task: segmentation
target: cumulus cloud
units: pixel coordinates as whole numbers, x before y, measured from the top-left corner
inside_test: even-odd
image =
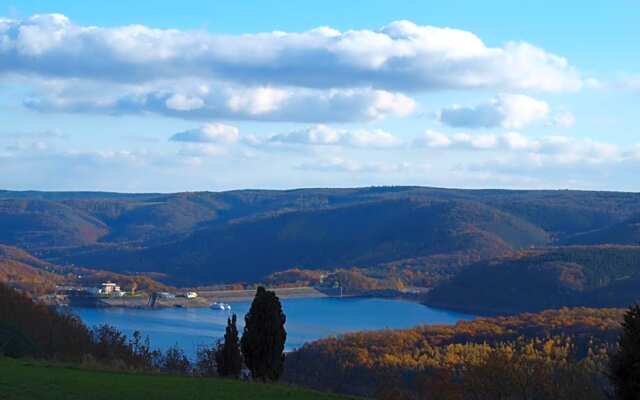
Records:
[[[323,159],[310,161],[297,165],[296,168],[302,170],[306,170],[326,172],[339,172],[362,173],[389,173],[405,171],[409,169],[410,165],[407,163],[370,162],[364,162],[337,157]]]
[[[177,93],[171,95],[166,99],[165,104],[168,109],[178,111],[188,111],[200,109],[205,105],[204,100],[198,97],[194,97],[185,95],[183,94]]]
[[[235,127],[218,123],[208,123],[197,129],[190,130],[177,133],[171,136],[170,141],[201,143],[207,143],[230,144],[236,142],[239,137],[239,130]]]
[[[349,30],[343,32],[326,27],[300,32],[272,32],[237,35],[221,35],[198,31],[184,31],[173,29],[160,29],[139,25],[112,27],[86,26],[76,24],[61,14],[44,14],[22,19],[0,19],[0,73],[134,83],[149,82],[161,79],[190,78],[248,83],[257,86],[271,85],[315,88],[366,87],[389,90],[413,90],[495,88],[506,90],[569,91],[581,89],[584,80],[566,59],[525,42],[509,42],[500,47],[489,47],[475,34],[463,30],[418,25],[409,21],[397,21],[376,30]],[[198,100],[186,97],[176,97],[170,102],[173,106],[189,109],[200,106]]]
[[[441,110],[439,114],[439,119],[442,123],[454,127],[483,128],[489,128],[500,127],[508,129],[519,129],[529,125],[543,121],[549,116],[550,107],[546,102],[538,100],[528,96],[517,94],[501,94],[487,102],[472,106],[465,107],[456,105]]]
[[[501,134],[486,134],[474,135],[466,133],[449,134],[428,130],[423,135],[414,141],[414,145],[435,149],[444,149],[474,151],[502,151],[501,155],[516,154],[525,154],[530,161],[540,164],[548,163],[559,164],[571,164],[584,163],[595,164],[624,161],[632,158],[633,151],[622,151],[617,145],[587,138],[579,138],[556,135],[545,136],[540,138],[529,138],[517,132],[512,132]]]
[[[321,122],[330,121],[339,122],[375,120],[390,116],[406,116],[416,108],[414,100],[403,94],[371,89],[337,89],[324,91],[307,89],[260,87],[255,88],[233,87],[226,85],[203,85],[184,88],[180,91],[175,88],[160,88],[149,91],[136,91],[131,93],[110,95],[80,94],[66,88],[57,92],[53,91],[29,98],[24,103],[25,107],[44,112],[91,112],[115,114],[136,114],[148,112],[185,119],[204,120],[217,119],[308,122]]]
[[[392,134],[379,129],[371,130],[358,129],[354,130],[337,129],[324,125],[317,125],[303,129],[274,135],[262,139],[258,139],[254,142],[263,143],[290,144],[313,145],[331,145],[366,148],[386,148],[399,146],[403,142]]]
[[[186,157],[194,161],[199,160],[203,158],[215,157],[224,155],[228,153],[228,149],[222,146],[210,144],[196,143],[187,143],[181,147],[182,148],[178,151],[178,155]],[[197,161],[198,163],[201,161]]]

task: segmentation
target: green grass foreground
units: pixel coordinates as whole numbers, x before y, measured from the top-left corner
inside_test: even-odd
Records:
[[[322,393],[291,386],[272,384],[258,384],[222,379],[194,378],[186,377],[86,370],[69,367],[53,366],[38,362],[0,358],[0,398],[7,400],[57,399],[64,400],[84,399],[97,400],[130,400],[155,399],[180,400],[184,399],[247,400],[255,399],[266,400],[298,399],[303,400],[345,400],[350,398],[341,396]]]

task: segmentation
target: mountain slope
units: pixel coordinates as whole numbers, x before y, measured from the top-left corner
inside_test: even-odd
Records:
[[[127,289],[134,287],[142,291],[166,291],[168,287],[147,276],[118,274],[113,272],[89,269],[73,266],[60,266],[40,259],[19,248],[4,245],[0,245],[0,283],[4,283],[14,288],[18,288],[34,295],[39,295],[47,293],[53,293],[57,285],[96,286],[105,281],[115,281]]]
[[[585,245],[606,244],[640,245],[640,213],[619,223],[600,229],[576,235],[566,240],[566,244],[581,244]]]
[[[95,217],[61,203],[45,200],[32,199],[28,200],[20,199],[2,199],[0,203],[0,224],[3,228],[0,232],[0,243],[15,245],[25,248],[36,248],[46,246],[73,246],[84,245],[92,243],[102,236],[107,233],[108,229],[106,225]]]
[[[166,273],[186,283],[197,281],[231,281],[261,279],[273,272],[295,266],[314,268],[375,264],[399,259],[462,251],[474,252],[489,257],[531,245],[543,245],[549,240],[547,234],[533,225],[510,215],[474,202],[390,200],[314,211],[295,211],[266,217],[248,218],[201,230],[180,241],[129,253],[120,258],[103,253],[87,254],[70,259],[77,263],[86,263],[94,259],[94,265],[104,268],[115,266],[120,270],[152,270]]]
[[[460,190],[419,187],[372,187],[347,189],[253,190],[164,194],[132,194],[81,192],[20,192],[0,191],[0,243],[25,248],[36,256],[60,265],[71,264],[123,272],[163,272],[170,283],[206,283],[221,280],[259,280],[273,272],[299,266],[308,268],[361,266],[373,267],[383,263],[399,265],[433,257],[475,260],[510,254],[513,250],[548,244],[579,243],[633,243],[633,236],[625,233],[624,223],[640,213],[640,193],[563,191]]]
[[[526,252],[517,256],[477,263],[466,268],[452,279],[437,286],[426,297],[427,304],[473,312],[508,313],[577,306],[596,307],[625,307],[640,299],[640,246],[571,246]]]
[[[60,284],[64,281],[64,277],[51,271],[51,264],[47,263],[32,256],[22,250],[12,247],[0,245],[0,282],[8,283],[12,286],[34,293],[42,293],[53,290],[56,284]]]

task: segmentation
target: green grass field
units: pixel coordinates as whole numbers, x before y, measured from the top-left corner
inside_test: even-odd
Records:
[[[70,400],[84,399],[97,400],[143,400],[147,399],[188,400],[213,399],[218,400],[249,400],[253,399],[268,400],[296,399],[305,400],[347,400],[347,397],[332,395],[284,385],[256,384],[230,380],[108,372],[87,370],[58,366],[52,366],[38,362],[0,358],[0,399],[5,400],[47,400],[51,399]]]

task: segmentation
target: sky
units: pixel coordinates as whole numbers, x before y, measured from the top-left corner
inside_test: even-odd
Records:
[[[640,133],[637,120],[640,102],[640,3],[631,0],[542,2],[538,1],[329,1],[317,2],[287,1],[72,1],[0,0],[0,189],[144,192],[410,185],[467,188],[560,189],[640,191]]]

